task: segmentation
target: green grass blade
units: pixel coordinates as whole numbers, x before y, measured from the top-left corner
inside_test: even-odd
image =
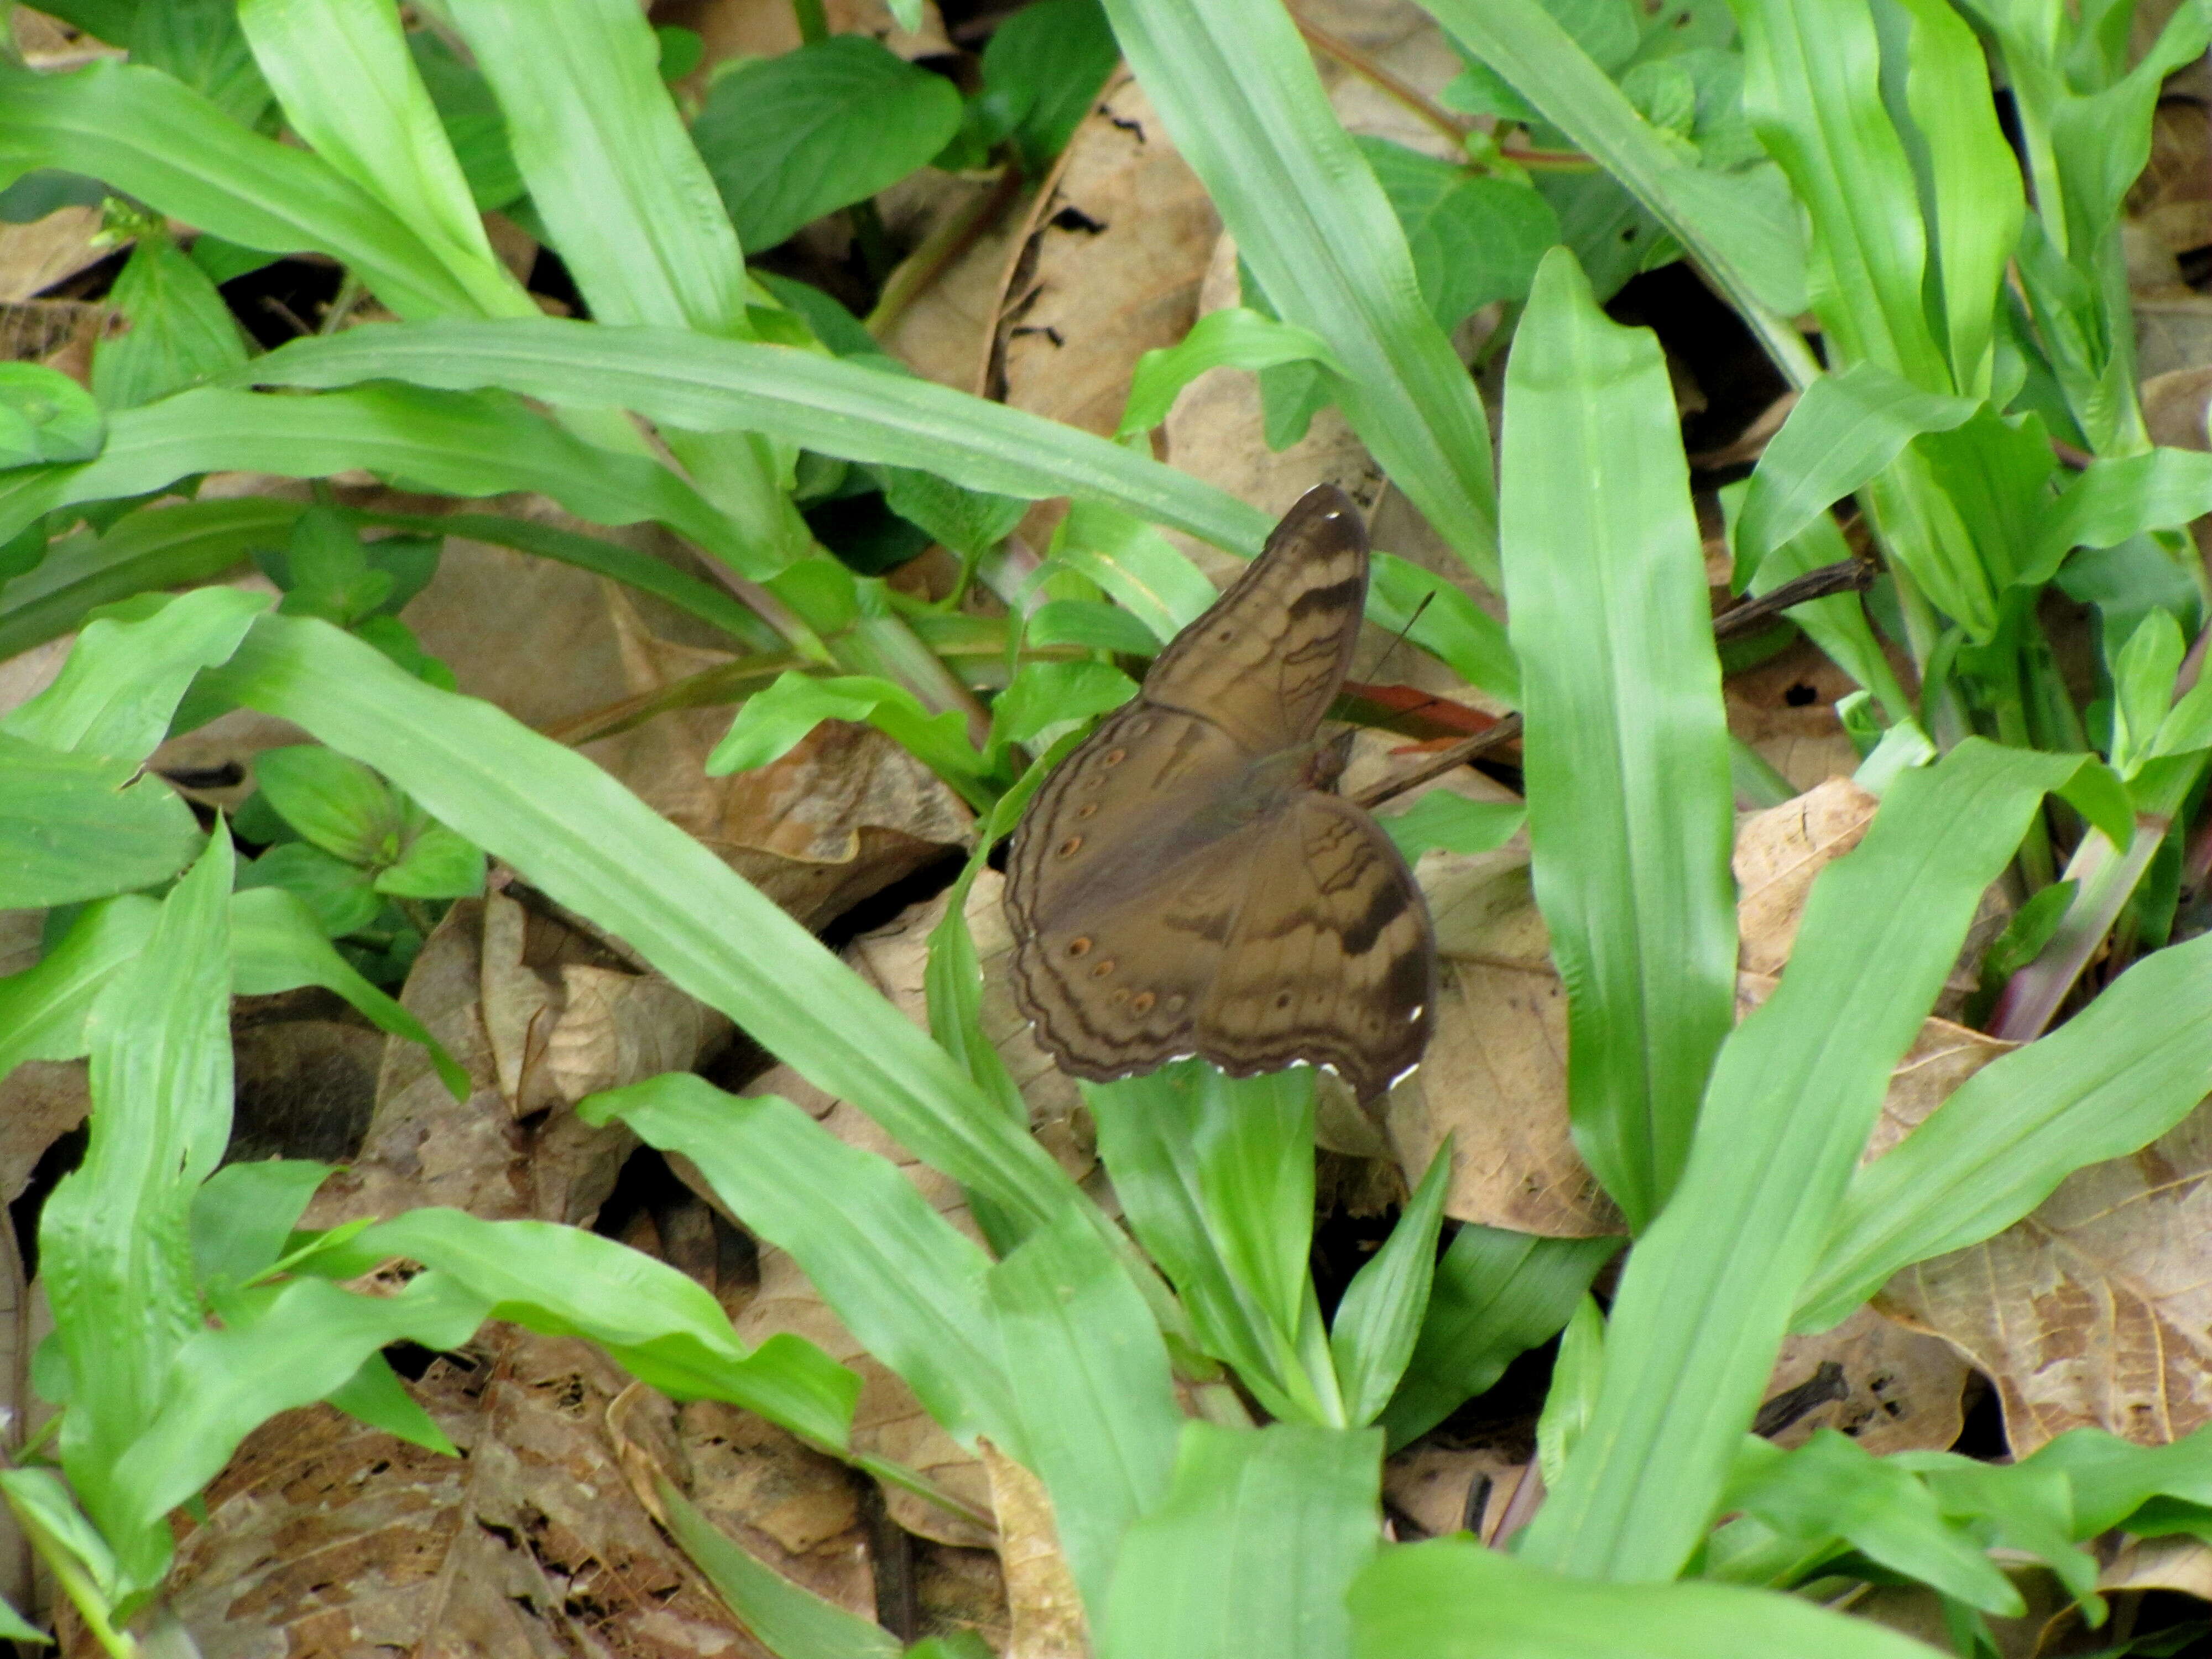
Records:
[[[745,335],[744,258],[716,189],[659,75],[659,43],[641,11],[623,0],[568,0],[551,9],[526,0],[446,0],[445,9],[468,43],[502,106],[515,161],[560,252],[596,319],[605,325],[681,323],[707,333]],[[621,404],[621,398],[591,398],[578,403]]]
[[[1850,1618],[1784,1594],[1718,1584],[1618,1585],[1595,1583],[1547,1571],[1528,1560],[1462,1539],[1445,1539],[1385,1552],[1356,1582],[1351,1593],[1356,1659],[1936,1659],[1937,1650],[1869,1620]]]
[[[1386,473],[1480,576],[1496,581],[1496,511],[1486,421],[1471,380],[1422,302],[1407,242],[1378,182],[1329,106],[1306,46],[1286,12],[1273,0],[1107,0],[1106,9],[1123,52],[1281,318],[1324,339],[1346,372],[1334,384],[1340,404]]]
[[[411,227],[317,156],[248,131],[179,82],[155,70],[107,61],[68,75],[42,76],[10,70],[0,101],[0,179],[43,167],[89,174],[175,218],[234,243],[274,253],[321,252],[354,270],[391,311],[404,318],[472,313],[476,295],[452,276]]]
[[[1500,74],[1551,123],[1599,162],[1687,248],[1757,332],[1771,357],[1794,385],[1808,385],[1820,368],[1790,319],[1804,308],[1806,261],[1802,232],[1793,213],[1771,211],[1742,179],[1705,172],[1685,161],[1643,118],[1620,89],[1543,6],[1528,0],[1430,0],[1426,8],[1460,43]]]
[[[218,574],[245,560],[254,546],[283,546],[304,506],[258,496],[179,504],[131,513],[102,534],[87,530],[53,542],[39,566],[0,586],[0,660],[75,629],[90,610],[149,590],[181,586]]]
[[[1388,1403],[1413,1352],[1429,1297],[1450,1159],[1449,1137],[1379,1251],[1355,1275],[1340,1303],[1331,1331],[1331,1355],[1345,1395],[1346,1420],[1358,1425],[1372,1421]]]
[[[131,621],[103,617],[83,629],[53,684],[0,720],[0,729],[25,739],[72,751],[139,760],[149,755],[166,736],[176,711],[198,671],[228,660],[257,615],[269,608],[268,595],[211,586],[163,600],[152,614]]]
[[[227,928],[234,860],[229,840],[219,827],[199,860],[167,896],[144,950],[114,976],[95,1002],[88,1024],[93,1108],[84,1163],[56,1188],[40,1217],[40,1258],[70,1389],[59,1439],[63,1468],[78,1498],[117,1553],[125,1581],[133,1589],[156,1583],[171,1553],[167,1528],[143,1521],[125,1486],[131,1447],[166,1406],[178,1351],[203,1325],[191,1260],[190,1210],[197,1187],[214,1170],[229,1135],[233,1111]]]
[[[495,255],[447,135],[407,46],[398,9],[382,0],[241,0],[238,21],[294,131],[325,162],[368,194],[412,229],[423,246],[486,315],[536,315],[536,303]]]
[[[2084,763],[1966,739],[1936,767],[1907,771],[1893,781],[1861,847],[1823,872],[1812,890],[1788,969],[1776,991],[1729,1039],[1713,1071],[1689,1164],[1668,1206],[1632,1251],[1613,1308],[1601,1399],[1593,1424],[1526,1540],[1528,1559],[1583,1577],[1639,1582],[1674,1577],[1703,1535],[1802,1285],[1816,1265],[1843,1194],[1873,1127],[1893,1066],[1928,1014],[1983,892],[2014,853],[2045,792],[2067,784]]]
[[[1094,435],[919,380],[786,347],[714,339],[671,328],[618,328],[554,319],[478,321],[454,319],[419,325],[361,327],[331,338],[299,342],[256,361],[238,377],[253,384],[328,387],[380,378],[461,390],[496,385],[549,403],[617,404],[681,429],[766,431],[825,455],[932,471],[968,488],[1034,500],[1062,494],[1104,501],[1247,556],[1256,553],[1271,526],[1264,514],[1188,476]]]
[[[1021,1421],[1024,1460],[1049,1490],[1058,1539],[1088,1608],[1103,1609],[1124,1536],[1132,1522],[1156,1505],[1169,1490],[1180,1425],[1167,1351],[1141,1296],[1081,1216],[1072,1210],[1036,1232],[990,1271],[988,1288]]]
[[[1011,1455],[1021,1456],[1020,1420],[1002,1362],[987,1291],[988,1255],[935,1211],[911,1182],[884,1158],[842,1143],[781,1097],[733,1097],[690,1075],[669,1074],[592,1097],[588,1115],[601,1121],[618,1116],[650,1145],[690,1158],[721,1199],[748,1227],[793,1257],[856,1339],[907,1382],[932,1416],[965,1444],[983,1433]]]
[[[518,868],[537,886],[632,943],[680,988],[722,1011],[825,1091],[853,1101],[903,1146],[964,1185],[981,1189],[1026,1224],[1044,1219],[1069,1199],[1073,1184],[1045,1151],[992,1108],[957,1064],[811,935],[693,839],[654,813],[587,759],[535,733],[489,704],[436,690],[398,670],[373,648],[319,622],[264,616],[229,666],[208,678],[234,700],[295,721],[333,748],[371,764],[448,827]]]
[[[1461,1226],[1435,1267],[1429,1302],[1407,1371],[1381,1418],[1394,1450],[1425,1433],[1467,1400],[1491,1388],[1516,1356],[1551,1339],[1566,1324],[1597,1272],[1622,1246],[1620,1237],[1553,1240],[1468,1223]]]
[[[277,1413],[311,1403],[343,1387],[367,1359],[395,1341],[412,1341],[434,1352],[458,1347],[469,1340],[488,1313],[490,1304],[443,1273],[420,1273],[394,1297],[373,1297],[345,1291],[319,1279],[298,1279],[275,1292],[252,1318],[196,1333],[177,1352],[159,1413],[132,1444],[116,1476],[118,1504],[131,1526],[152,1529],[218,1474],[246,1436]]]
[[[1502,457],[1509,630],[1522,665],[1528,798],[1535,890],[1569,997],[1570,1103],[1577,1147],[1637,1229],[1656,1215],[1680,1175],[1712,1057],[1733,1024],[1736,947],[1729,749],[1700,548],[1663,356],[1651,334],[1616,327],[1598,311],[1571,252],[1554,249],[1540,269],[1508,369]]]
[[[2212,1091],[2212,936],[2157,952],[2138,962],[2067,1025],[1978,1072],[1894,1149],[1853,1178],[1816,1272],[1803,1291],[1795,1326],[1816,1330],[1844,1316],[1904,1266],[1989,1238],[2029,1212],[2069,1175],[2087,1164],[2132,1153],[2168,1130]]]
[[[760,1562],[722,1533],[665,1478],[656,1484],[670,1533],[754,1637],[779,1659],[898,1659],[902,1644],[879,1626],[826,1600]]]
[[[744,539],[681,477],[651,459],[597,449],[503,397],[456,396],[414,386],[360,386],[328,398],[298,398],[202,387],[116,416],[100,459],[75,465],[24,470],[0,479],[0,538],[59,507],[155,491],[191,474],[242,469],[313,478],[363,466],[446,493],[473,496],[527,490],[545,494],[581,517],[608,525],[658,520],[751,578],[765,580],[781,568],[769,548]]]
[[[1874,361],[1925,391],[1955,392],[1948,365],[1931,333],[1922,295],[1928,250],[1912,169],[1881,95],[1879,43],[1871,9],[1806,0],[1747,0],[1737,12],[1745,45],[1745,110],[1763,144],[1782,166],[1812,222],[1809,298],[1831,343],[1832,362]]]
[[[1169,1496],[1130,1529],[1099,1631],[1100,1659],[1342,1659],[1351,1641],[1346,1589],[1379,1548],[1379,1433],[1279,1424],[1254,1431],[1193,1421],[1185,1425]]]
[[[88,904],[70,925],[68,933],[32,967],[0,981],[0,1079],[25,1060],[68,1060],[86,1054],[86,1018],[98,994],[117,971],[140,952],[153,930],[160,908],[155,901],[139,895],[125,895]]]

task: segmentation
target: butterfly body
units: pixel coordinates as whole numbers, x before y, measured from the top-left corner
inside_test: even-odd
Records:
[[[1159,654],[1138,697],[1104,721],[1043,784],[1015,835],[1007,867],[1016,999],[1065,1070],[1106,1081],[1195,1053],[1236,1076],[1274,1070],[1300,1060],[1334,1067],[1366,1100],[1417,1062],[1431,1023],[1436,959],[1425,906],[1394,844],[1365,812],[1328,793],[1343,767],[1345,745],[1317,735],[1349,666],[1364,596],[1369,555],[1357,511],[1340,492],[1325,486],[1301,499],[1240,580]]]

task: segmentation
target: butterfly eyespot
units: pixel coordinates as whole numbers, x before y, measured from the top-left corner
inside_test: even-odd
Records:
[[[1128,1000],[1131,994],[1127,987],[1120,987],[1109,993],[1109,1002],[1117,1005]]]
[[[1109,957],[1102,960],[1091,969],[1092,978],[1102,978],[1110,975],[1115,970],[1117,964],[1114,958]]]
[[[1293,1000],[1291,993],[1285,991],[1279,994],[1275,1000],[1275,1006],[1279,1010],[1290,1008]]]
[[[1080,849],[1084,842],[1084,837],[1078,835],[1069,836],[1060,844],[1055,850],[1058,855],[1061,857],[1071,856]]]
[[[1127,750],[1117,746],[1102,757],[1102,764],[1109,767],[1119,765],[1127,758]]]
[[[1187,1006],[1188,999],[1182,994],[1173,994],[1166,1000],[1166,1006],[1169,1012],[1178,1013]]]
[[[1096,802],[1090,802],[1083,805],[1078,811],[1076,816],[1080,819],[1086,819],[1094,815],[1098,809]]]
[[[1156,1000],[1155,994],[1149,990],[1137,993],[1130,1000],[1131,1012],[1140,1015],[1150,1011]]]
[[[1088,953],[1092,946],[1092,941],[1088,936],[1077,938],[1070,941],[1065,948],[1066,954],[1072,958],[1079,957]]]
[[[1216,637],[1222,643],[1225,644],[1231,642],[1234,637],[1234,629],[1222,629]]]

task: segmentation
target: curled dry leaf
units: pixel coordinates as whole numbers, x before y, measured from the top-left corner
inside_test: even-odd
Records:
[[[1401,1543],[1468,1530],[1486,1539],[1526,1466],[1525,1442],[1521,1456],[1498,1444],[1454,1448],[1425,1437],[1386,1461],[1382,1490],[1387,1513]]]
[[[2203,1242],[2212,1224],[2212,1111],[2202,1107],[2172,1131],[2135,1155],[2079,1170],[2031,1215],[1986,1243],[1919,1264],[1893,1277],[1877,1303],[1886,1312],[1945,1337],[1997,1384],[2012,1451],[2024,1456],[2067,1429],[2094,1425],[2141,1443],[2166,1443],[2212,1420],[2212,1289],[2204,1277]]]
[[[1085,1659],[1091,1650],[1079,1595],[1057,1537],[1049,1495],[1036,1475],[985,1441],[982,1455],[1000,1532],[999,1557],[1003,1570],[1012,1634],[1004,1659]]]
[[[452,1459],[396,1441],[320,1405],[283,1413],[254,1432],[206,1494],[207,1519],[184,1537],[169,1581],[170,1604],[206,1653],[360,1656],[396,1652],[534,1659],[581,1653],[664,1659],[766,1659],[767,1651],[747,1634],[630,1493],[605,1425],[605,1411],[628,1379],[587,1344],[488,1326],[471,1351],[476,1367],[441,1358],[411,1390],[465,1455]]]
[[[1820,1427],[1835,1427],[1876,1455],[1911,1449],[1946,1449],[1956,1442],[1963,1423],[1963,1397],[1970,1368],[1946,1342],[1893,1322],[1867,1306],[1827,1332],[1786,1339],[1776,1362],[1759,1430],[1785,1448],[1801,1444]]]

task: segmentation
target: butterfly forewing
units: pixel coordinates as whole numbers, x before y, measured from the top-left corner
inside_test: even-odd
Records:
[[[1203,714],[1259,755],[1286,749],[1312,739],[1349,670],[1362,617],[1369,562],[1366,537],[1357,510],[1340,491],[1325,486],[1307,493],[1277,526],[1262,553],[1212,607],[1176,636],[1157,659],[1145,682],[1144,696],[1152,702]]]
[[[1300,501],[1239,582],[1160,653],[1138,698],[1110,717],[1042,786],[1015,836],[1007,866],[1006,902],[1015,939],[1012,981],[1017,1000],[1066,1070],[1097,1080],[1127,1075],[1194,1051],[1237,1075],[1273,1070],[1298,1060],[1333,1066],[1369,1099],[1419,1059],[1434,1004],[1434,952],[1425,904],[1395,846],[1365,812],[1316,788],[1314,738],[1350,666],[1368,574],[1365,535],[1349,498],[1325,486]]]

